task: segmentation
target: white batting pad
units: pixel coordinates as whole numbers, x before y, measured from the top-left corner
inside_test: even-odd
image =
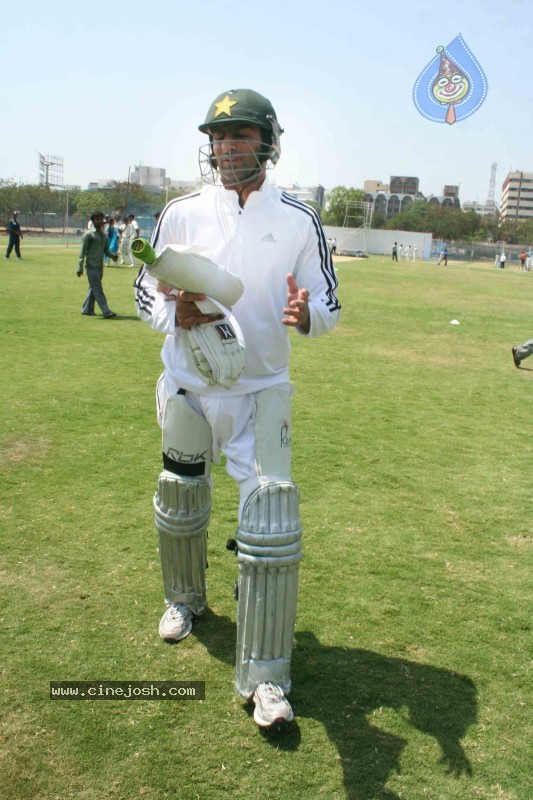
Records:
[[[165,471],[159,475],[158,485],[153,502],[155,523],[159,534],[159,546],[165,597],[168,603],[180,602],[189,606],[195,614],[199,615],[205,610],[206,601],[207,528],[210,516],[211,504],[211,492],[207,480],[177,476]]]
[[[290,666],[296,615],[299,563],[301,559],[301,540],[302,532],[299,514],[299,491],[292,482],[273,482],[260,487],[251,494],[245,503],[236,537],[239,568],[237,626],[236,674],[235,683],[237,693],[244,698],[250,697],[259,683],[270,680],[279,685],[286,694],[291,690]]]
[[[195,614],[202,613],[206,605],[206,587],[205,572],[207,560],[207,529],[211,508],[211,496],[209,476],[212,446],[212,432],[207,422],[189,406],[183,394],[167,397],[163,414],[162,441],[164,471],[160,475],[153,503],[155,523],[159,534],[159,546],[165,597],[168,603],[180,602],[190,606]]]

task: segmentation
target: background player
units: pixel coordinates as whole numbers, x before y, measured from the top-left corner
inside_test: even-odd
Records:
[[[89,287],[82,309],[82,315],[95,316],[95,302],[99,306],[104,319],[111,319],[117,316],[109,307],[102,287],[103,271],[103,263],[104,255],[116,262],[118,257],[109,250],[107,235],[102,230],[105,223],[105,218],[102,211],[94,211],[91,215],[92,228],[87,230],[83,236],[76,275],[81,278],[85,265]]]
[[[9,238],[5,258],[8,261],[14,247],[17,259],[21,260],[22,258],[20,248],[20,241],[23,237],[18,219],[18,212],[14,211],[9,221],[7,231],[8,229]]]
[[[337,282],[325,234],[316,211],[272,186],[265,171],[279,160],[281,129],[271,102],[253,90],[241,89],[222,93],[214,101],[199,129],[210,138],[200,149],[200,167],[205,186],[203,191],[170,201],[160,215],[151,241],[158,254],[170,243],[205,247],[203,254],[242,279],[245,289],[232,311],[246,342],[244,371],[229,389],[207,384],[194,365],[186,332],[194,325],[214,324],[196,305],[205,295],[180,291],[169,297],[143,266],[134,285],[139,316],[166,337],[162,349],[164,369],[156,390],[158,417],[162,429],[163,467],[154,501],[167,610],[161,619],[159,633],[164,640],[180,640],[189,634],[194,616],[202,614],[206,606],[206,534],[211,504],[210,463],[224,453],[228,472],[237,482],[240,490],[239,522],[236,538],[239,572],[237,620],[236,691],[241,697],[255,701],[254,720],[262,727],[294,718],[285,694],[290,690],[290,665],[295,619],[301,536],[297,488],[291,479],[291,433],[289,363],[289,328],[305,336],[317,336],[334,328],[341,309],[335,293]]]

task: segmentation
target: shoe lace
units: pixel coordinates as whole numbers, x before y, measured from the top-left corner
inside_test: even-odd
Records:
[[[263,695],[265,699],[269,702],[280,702],[284,700],[284,695],[281,689],[277,685],[269,681],[264,683]]]
[[[189,615],[189,608],[185,605],[180,603],[178,604],[173,604],[171,607],[170,614],[169,616],[173,619],[180,619],[185,620]]]

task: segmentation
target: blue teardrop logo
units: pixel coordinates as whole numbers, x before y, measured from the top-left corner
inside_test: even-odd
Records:
[[[484,71],[461,35],[461,33],[447,45],[437,47],[436,54],[427,65],[416,80],[413,91],[413,100],[420,114],[431,121],[451,125],[468,117],[478,110],[486,98],[488,86]]]

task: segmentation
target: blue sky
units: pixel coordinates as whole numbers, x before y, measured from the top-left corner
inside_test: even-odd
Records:
[[[504,178],[510,168],[533,172],[533,82],[530,71],[533,48],[533,3],[529,0],[414,0],[410,2],[339,0],[274,0],[258,3],[242,0],[131,0],[121,6],[97,0],[87,4],[27,0],[2,15],[0,131],[0,178],[38,182],[38,152],[63,156],[65,183],[82,185],[103,178],[127,179],[128,168],[138,164],[165,168],[172,179],[197,178],[197,150],[205,138],[196,130],[215,96],[229,88],[252,88],[270,97],[283,127],[282,155],[274,176],[278,184],[362,186],[365,179],[389,180],[390,175],[417,175],[424,194],[440,194],[444,184],[460,184],[461,200],[486,200],[492,162],[497,162],[496,201]],[[432,123],[418,113],[411,98],[414,82],[440,45],[447,44],[461,33],[486,73],[489,89],[484,105],[471,117],[452,126]]]

